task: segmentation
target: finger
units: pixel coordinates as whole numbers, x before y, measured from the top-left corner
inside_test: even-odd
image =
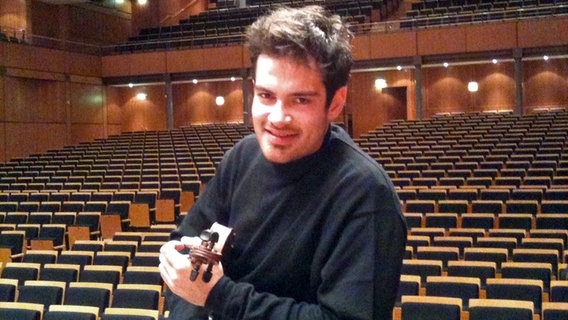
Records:
[[[185,236],[180,239],[180,240],[185,246],[191,248],[200,246],[202,241],[199,237],[189,237]]]
[[[165,253],[171,251],[179,251],[175,248],[181,244],[181,242],[177,240],[171,240],[162,245],[160,249],[160,253]]]

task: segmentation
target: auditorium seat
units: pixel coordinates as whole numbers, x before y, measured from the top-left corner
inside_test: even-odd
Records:
[[[443,262],[440,260],[431,260],[411,259],[403,260],[401,274],[412,275],[420,276],[422,285],[425,284],[428,276],[441,276],[443,269]]]
[[[480,288],[485,290],[486,280],[488,279],[495,278],[497,274],[497,265],[495,262],[487,261],[475,261],[459,260],[457,261],[448,261],[447,274],[448,276],[461,277],[470,277],[475,279],[479,279],[480,283]]]
[[[480,290],[481,284],[480,279],[471,277],[440,276],[431,276],[427,278],[425,287],[427,296],[434,296],[460,298],[462,302],[463,310],[467,312],[470,299],[476,299],[480,298]]]
[[[457,298],[426,296],[402,296],[401,301],[401,320],[423,320],[435,318],[441,320],[460,320],[461,316],[462,306],[461,299]]]
[[[106,308],[110,306],[111,297],[113,289],[113,283],[84,282],[73,282],[67,287],[64,305],[79,305],[97,307],[100,314]]]
[[[506,299],[471,299],[469,302],[469,320],[485,320],[489,319],[512,320],[533,320],[534,312],[534,305],[531,301],[527,301]]]
[[[487,279],[486,290],[486,299],[498,299],[515,300],[532,302],[534,308],[533,312],[536,314],[540,314],[543,297],[543,284],[541,280],[514,279],[498,278],[491,279]],[[472,310],[470,308],[470,320]],[[494,319],[492,316],[486,319]],[[470,307],[472,306],[470,301]]]
[[[44,306],[41,304],[34,303],[14,302],[0,302],[0,312],[5,319],[31,320],[41,320],[43,316]]]
[[[543,320],[563,320],[568,318],[568,302],[556,302],[542,302],[542,314]]]
[[[97,307],[69,305],[50,305],[49,309],[44,313],[43,318],[45,320],[98,320],[99,310]]]

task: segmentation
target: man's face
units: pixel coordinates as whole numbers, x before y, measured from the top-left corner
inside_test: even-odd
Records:
[[[326,91],[319,70],[312,59],[308,65],[288,57],[280,57],[261,54],[258,58],[256,66],[256,76],[254,86],[254,95],[252,110],[254,129],[262,151],[268,161],[278,163],[286,163],[316,152],[321,146],[330,122],[339,115],[342,109],[345,97],[345,88],[340,89],[333,100],[329,108],[325,109]]]

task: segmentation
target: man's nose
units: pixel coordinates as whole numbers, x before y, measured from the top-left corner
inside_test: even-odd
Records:
[[[286,114],[286,109],[281,101],[278,101],[271,109],[270,113],[268,116],[268,120],[273,123],[289,122],[292,120],[291,119],[290,115]]]

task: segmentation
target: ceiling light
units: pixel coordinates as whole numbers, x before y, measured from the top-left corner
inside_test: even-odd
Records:
[[[137,1],[139,5],[146,5],[147,4],[147,0],[139,0]]]
[[[544,58],[543,59],[546,61],[548,61],[549,57],[546,55],[542,57]]]
[[[140,101],[143,101],[147,99],[147,94],[143,92],[141,92],[136,94],[136,99]]]
[[[236,79],[235,77],[231,77],[230,80],[234,82]]]
[[[446,69],[449,65],[447,62],[444,62],[443,65]]]
[[[499,63],[498,62],[498,60],[496,59],[492,59],[492,63],[495,64]]]
[[[198,82],[198,80],[196,79],[194,79],[192,80],[193,84],[197,84]]]
[[[134,86],[134,84],[132,83],[128,83],[128,87],[131,88],[135,87]]]
[[[395,68],[399,71],[402,70],[402,66],[398,66]]]

